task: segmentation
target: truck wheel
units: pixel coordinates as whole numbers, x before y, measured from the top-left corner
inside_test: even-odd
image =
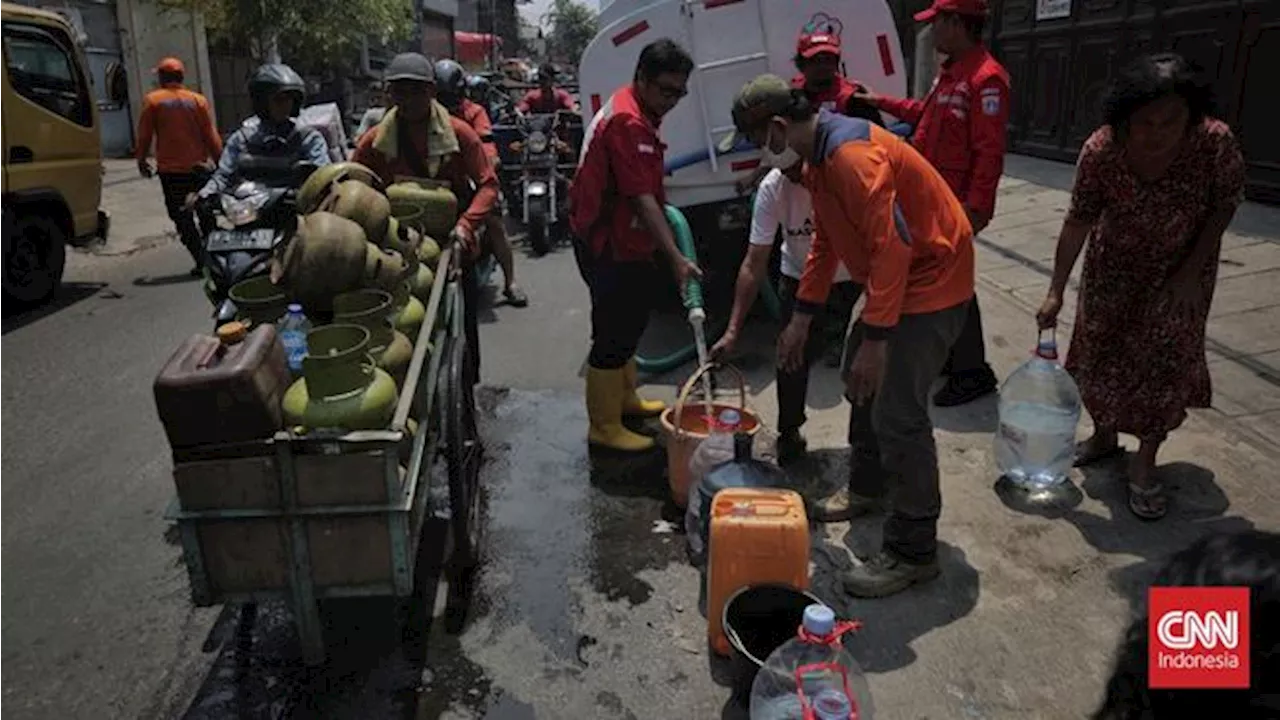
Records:
[[[51,217],[35,214],[19,214],[6,211],[4,221],[2,286],[5,299],[24,305],[34,305],[47,301],[56,291],[61,283],[65,266],[67,237],[62,228]]]

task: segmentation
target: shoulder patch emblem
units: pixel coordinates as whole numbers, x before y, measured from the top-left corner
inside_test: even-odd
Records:
[[[984,94],[981,99],[982,109],[984,114],[990,116],[995,116],[1000,112],[1001,102],[1001,97],[997,94]]]

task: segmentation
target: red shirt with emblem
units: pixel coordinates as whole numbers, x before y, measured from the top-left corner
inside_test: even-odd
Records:
[[[539,88],[530,91],[518,102],[517,107],[522,113],[552,113],[558,110],[573,110],[575,104],[572,96],[565,90],[558,88],[554,88],[551,94],[546,94]]]
[[[665,202],[663,183],[665,146],[658,137],[658,125],[650,120],[641,109],[633,87],[629,85],[614,93],[592,122],[580,165],[570,189],[570,202],[578,206],[579,211],[585,207],[594,207],[593,217],[584,218],[586,240],[594,255],[599,256],[607,251],[613,259],[623,261],[642,261],[651,259],[657,248],[656,241],[643,226],[629,200],[645,195],[654,195],[660,205]]]
[[[924,100],[880,98],[878,108],[916,126],[911,142],[938,170],[964,205],[976,214],[989,219],[994,212],[997,184],[1002,173],[1010,98],[1010,81],[1008,73],[983,45],[979,45],[944,63],[931,91]]]

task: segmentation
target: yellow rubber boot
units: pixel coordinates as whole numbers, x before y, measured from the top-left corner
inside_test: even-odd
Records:
[[[639,452],[651,449],[654,445],[653,439],[631,431],[622,424],[622,411],[625,389],[625,370],[621,368],[610,370],[588,367],[586,387],[586,401],[590,426],[588,438],[590,444],[601,447],[626,452]]]
[[[625,384],[624,389],[623,415],[631,417],[655,417],[661,414],[666,408],[665,403],[659,400],[647,400],[642,398],[637,394],[638,374],[637,362],[633,357],[623,368]]]

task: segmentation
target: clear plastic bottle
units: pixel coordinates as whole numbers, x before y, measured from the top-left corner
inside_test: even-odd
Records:
[[[1073,461],[1076,431],[1082,406],[1078,388],[1068,372],[1059,364],[1056,340],[1053,336],[1046,340],[1042,334],[1033,357],[1016,370],[1000,388],[999,423],[994,442],[995,461],[1001,473],[1015,483],[1030,490],[1043,489],[1058,485],[1066,480]]]
[[[709,436],[698,445],[690,456],[690,481],[685,518],[686,536],[691,554],[695,559],[701,558],[705,550],[702,534],[699,529],[700,494],[699,488],[703,480],[712,470],[720,465],[735,460],[734,436],[741,424],[741,414],[735,409],[725,409],[712,421]]]
[[[803,631],[772,652],[753,681],[750,699],[750,720],[835,720],[872,720],[874,711],[866,678],[851,654],[842,647],[839,637],[848,628],[838,627],[834,612],[826,605],[814,604],[806,608],[802,625]],[[798,682],[797,669],[805,668]]]
[[[302,376],[302,361],[308,353],[307,340],[307,333],[313,328],[310,320],[306,317],[300,304],[294,303],[289,305],[285,316],[281,319],[278,329],[281,340],[285,350],[289,370],[294,377]]]

